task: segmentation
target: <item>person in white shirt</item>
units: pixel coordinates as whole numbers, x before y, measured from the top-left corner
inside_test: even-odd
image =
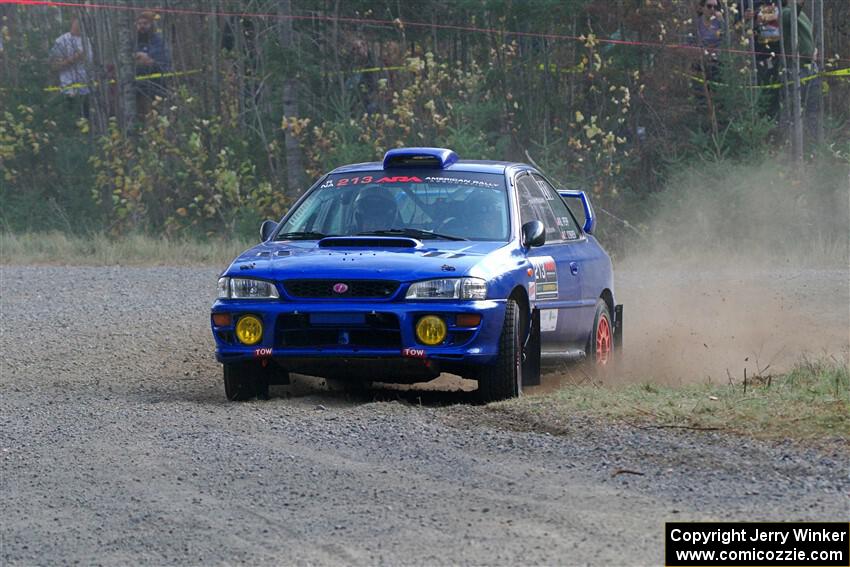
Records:
[[[72,17],[70,31],[58,37],[50,51],[50,60],[53,69],[59,73],[61,92],[66,96],[69,106],[73,107],[78,102],[83,116],[88,117],[88,99],[91,91],[89,70],[93,60],[90,40],[82,37],[80,23],[78,17]]]

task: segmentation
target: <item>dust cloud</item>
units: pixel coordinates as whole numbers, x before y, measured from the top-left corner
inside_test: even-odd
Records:
[[[629,243],[623,258],[614,261],[617,300],[625,305],[624,346],[619,364],[602,379],[607,383],[650,382],[668,384],[741,382],[745,368],[749,376],[785,372],[804,357],[847,360],[850,353],[850,167],[845,163],[810,168],[794,176],[770,161],[756,166],[701,165],[672,179],[665,192],[657,196],[656,213]],[[543,390],[587,379],[580,369],[563,369],[545,376]]]

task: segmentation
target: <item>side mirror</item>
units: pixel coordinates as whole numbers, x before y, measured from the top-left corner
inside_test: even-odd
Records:
[[[596,220],[594,212],[588,196],[585,191],[575,190],[559,190],[558,192],[561,197],[565,199],[579,199],[581,202],[584,215],[584,224],[582,228],[585,233],[592,234],[594,229]]]
[[[266,220],[261,224],[260,231],[261,241],[264,242],[268,240],[277,227],[277,222],[270,220]]]
[[[536,247],[544,245],[546,237],[544,224],[538,220],[533,220],[526,223],[522,226],[522,243],[524,247]]]

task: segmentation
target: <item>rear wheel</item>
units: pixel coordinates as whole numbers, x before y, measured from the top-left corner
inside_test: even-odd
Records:
[[[478,396],[481,401],[486,402],[497,401],[519,396],[522,392],[522,332],[520,308],[514,300],[509,299],[507,303],[504,322],[499,343],[499,351],[496,362],[480,369],[478,376]]]
[[[243,401],[258,397],[262,399],[268,399],[269,383],[267,374],[258,363],[223,363],[223,370],[225,394],[229,401]]]
[[[609,309],[605,301],[601,299],[597,302],[593,328],[588,342],[587,351],[587,355],[588,359],[597,370],[602,370],[610,366],[613,361],[614,351],[613,326]]]

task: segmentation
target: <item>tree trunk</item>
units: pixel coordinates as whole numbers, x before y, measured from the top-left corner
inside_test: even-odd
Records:
[[[282,104],[284,118],[298,117],[298,85],[294,70],[296,66],[291,64],[295,60],[294,33],[291,17],[291,0],[279,0],[279,14],[283,17],[279,18],[278,29],[280,45],[287,60],[286,75],[283,79]],[[295,200],[304,190],[304,168],[299,142],[287,127],[284,131],[284,144],[286,156],[287,195]]]
[[[134,81],[135,77],[135,65],[133,54],[135,47],[135,30],[131,11],[126,9],[120,11],[118,17],[118,40],[119,44],[118,59],[118,75],[120,104],[123,130],[127,132],[133,127],[136,117],[136,102]],[[127,0],[122,0],[120,4],[129,8]]]
[[[816,32],[818,55],[813,63],[818,63],[818,72],[825,72],[825,43],[824,38],[825,34],[824,23],[824,0],[815,0],[815,13],[814,20],[816,27]],[[817,125],[817,140],[818,146],[822,146],[825,142],[824,107],[823,92],[818,81],[818,87],[817,92],[813,94],[816,98],[818,106]]]
[[[801,100],[800,63],[798,39],[798,20],[797,15],[798,9],[793,0],[790,5],[791,23],[791,56],[793,60],[792,71],[793,86],[792,90],[793,106],[793,139],[792,144],[793,158],[798,165],[802,164],[803,156],[803,134]]]

